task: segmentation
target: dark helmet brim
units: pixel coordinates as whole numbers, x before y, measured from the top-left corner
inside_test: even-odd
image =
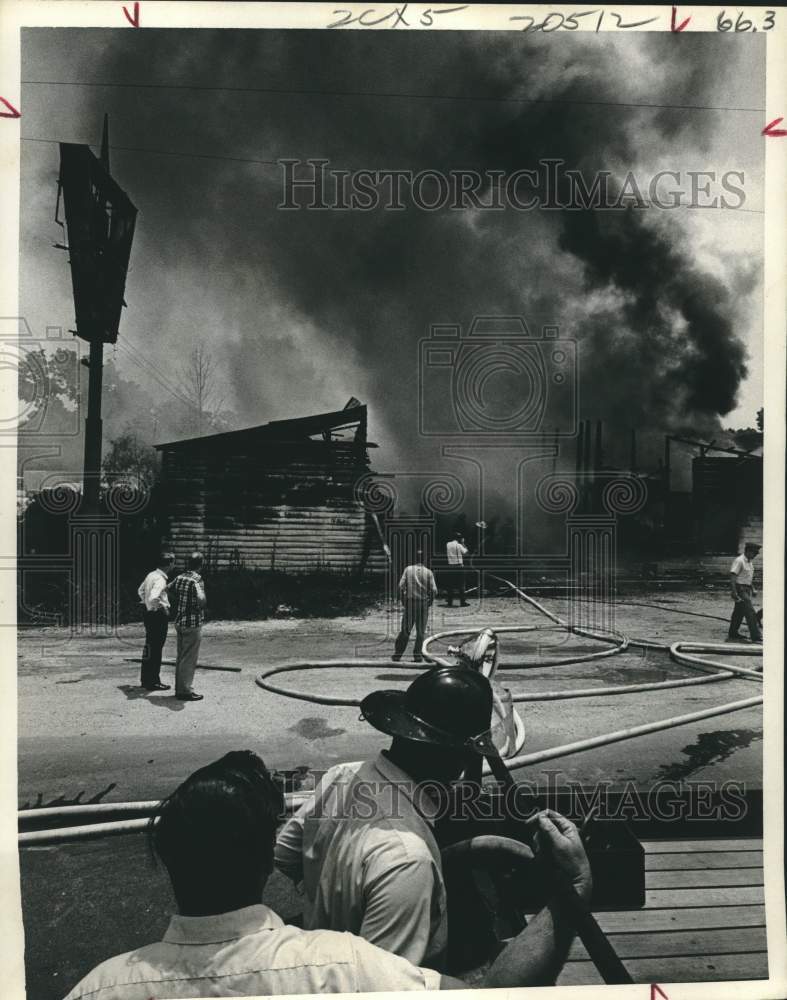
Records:
[[[452,734],[418,717],[407,708],[405,692],[397,690],[382,690],[373,692],[363,699],[360,706],[361,717],[378,730],[389,735],[454,750],[461,753],[472,752],[484,756],[500,756],[489,730],[467,738]]]

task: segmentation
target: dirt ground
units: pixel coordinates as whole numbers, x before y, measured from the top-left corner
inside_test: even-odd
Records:
[[[358,718],[358,708],[327,706],[279,696],[256,686],[255,675],[280,661],[346,658],[347,669],[308,670],[275,678],[282,686],[358,699],[378,687],[404,687],[416,674],[415,665],[386,663],[399,620],[390,608],[350,618],[206,623],[200,657],[204,664],[240,667],[240,672],[198,670],[195,685],[205,701],[183,704],[168,693],[146,694],[137,685],[142,644],[142,625],[122,626],[113,637],[73,637],[61,629],[32,629],[19,634],[19,806],[159,798],[173,788],[187,773],[232,748],[253,747],[275,768],[324,768],[339,761],[359,759],[385,746],[386,739]],[[604,697],[605,687],[691,676],[695,673],[671,662],[666,652],[636,650],[588,663],[550,667],[551,660],[600,648],[591,641],[544,631],[535,635],[502,636],[502,662],[523,657],[535,665],[503,672],[504,684],[513,692],[598,687],[599,696],[519,705],[526,730],[524,753],[753,696],[760,686],[744,679],[655,691]],[[761,785],[762,723],[759,707],[580,753],[518,772],[519,779],[583,782],[631,780],[646,787],[661,778],[745,781],[750,788]],[[657,607],[593,605],[600,625],[659,642],[724,640],[729,602],[726,591],[719,588],[676,593],[640,593],[629,600]],[[432,631],[546,623],[542,617],[515,598],[488,598],[465,609],[435,607]],[[353,659],[380,658],[380,670],[352,668]],[[543,598],[552,612],[566,614],[564,600]],[[761,661],[748,657],[729,660],[751,668]],[[162,679],[172,683],[174,667],[164,666]],[[169,637],[164,656],[174,656],[174,635]]]
[[[377,687],[404,687],[418,672],[413,663],[387,663],[399,618],[390,608],[351,618],[207,623],[200,659],[204,664],[240,667],[240,672],[198,670],[195,687],[206,697],[199,703],[181,703],[168,693],[146,695],[137,687],[142,626],[127,626],[111,637],[75,637],[56,629],[25,630],[19,637],[19,800],[21,806],[155,799],[167,794],[192,770],[233,748],[254,747],[273,768],[323,768],[338,761],[359,759],[385,746],[386,738],[358,719],[358,708],[324,706],[265,692],[254,683],[257,673],[281,661],[346,658],[347,669],[311,670],[278,676],[277,682],[313,693],[356,698]],[[166,874],[152,862],[144,837],[137,835],[66,845],[24,849],[20,855],[28,996],[34,1000],[59,1000],[97,961],[156,939],[164,931],[172,905]],[[518,637],[502,634],[502,662],[524,659],[536,665],[507,670],[501,675],[511,692],[598,687],[597,697],[519,705],[526,729],[525,752],[745,698],[760,693],[758,683],[739,679],[675,689],[604,697],[608,686],[692,676],[693,672],[673,664],[665,651],[633,651],[589,663],[550,667],[552,660],[600,648],[589,640],[546,632]],[[759,707],[578,754],[517,772],[518,779],[544,784],[611,782],[614,788],[631,779],[641,789],[660,781],[736,780],[754,789],[761,786],[763,732]],[[630,600],[659,606],[595,606],[607,615],[596,624],[666,644],[679,640],[722,641],[726,622],[697,615],[725,616],[730,609],[726,591],[639,594]],[[545,620],[513,598],[493,598],[465,609],[434,608],[433,631],[541,623]],[[281,875],[273,875],[264,900],[286,918],[301,909],[297,894]],[[379,667],[359,670],[351,661],[379,657]],[[565,602],[543,599],[552,611],[565,614]],[[760,661],[747,657],[729,660],[751,668]],[[163,668],[164,681],[173,681],[173,666]],[[174,638],[169,638],[164,657],[173,656]]]

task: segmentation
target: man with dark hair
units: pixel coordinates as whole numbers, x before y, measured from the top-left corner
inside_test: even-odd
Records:
[[[433,573],[423,562],[423,551],[418,549],[414,563],[405,567],[399,583],[399,593],[403,608],[400,631],[395,641],[395,649],[392,658],[395,662],[400,660],[408,644],[410,635],[415,626],[416,636],[413,653],[414,662],[422,662],[422,647],[426,632],[429,610],[437,593],[437,587]]]
[[[161,682],[160,675],[163,648],[167,637],[170,610],[168,587],[168,575],[174,566],[175,558],[171,552],[162,552],[156,569],[148,573],[137,591],[143,607],[143,619],[145,630],[145,644],[142,657],[140,686],[148,691],[168,690],[171,686]]]
[[[497,754],[490,732],[493,698],[490,681],[481,673],[464,666],[436,667],[417,677],[405,691],[374,691],[361,702],[361,714],[372,726],[394,738],[389,748],[363,764],[341,765],[328,771],[316,789],[314,798],[293,815],[278,836],[275,855],[276,867],[304,889],[304,927],[349,931],[418,965],[444,968],[448,937],[447,901],[440,850],[432,828],[439,814],[439,800],[462,772],[481,756]],[[544,969],[560,966],[564,952],[555,942],[554,913],[533,919],[527,973],[523,965],[518,985],[542,983],[551,977]],[[571,876],[583,894],[590,894],[590,869],[573,823],[551,812],[539,825],[551,843],[571,843]],[[563,867],[560,850],[554,860]]]
[[[756,643],[762,643],[761,621],[754,609],[752,600],[756,593],[754,586],[754,561],[762,546],[751,541],[744,545],[744,552],[733,561],[730,572],[731,593],[734,604],[729,626],[727,641],[744,641],[745,637],[738,632],[744,616],[748,627],[750,640]]]
[[[150,825],[153,846],[169,872],[179,913],[172,917],[163,940],[107,960],[92,971],[67,995],[68,1000],[147,1000],[151,997],[166,998],[249,996],[467,988],[465,983],[417,966],[352,934],[321,930],[307,931],[286,924],[260,900],[272,868],[276,824],[283,810],[283,796],[259,757],[250,751],[233,752],[192,774],[159,808]],[[559,902],[553,901],[498,955],[483,984],[492,987],[514,987],[556,976],[572,937],[565,928]],[[590,890],[590,877],[582,846],[572,825],[553,814],[541,814],[540,835],[548,842],[554,861],[585,896]]]
[[[176,698],[185,701],[201,701],[204,696],[195,692],[192,687],[194,674],[197,666],[206,599],[204,585],[200,572],[203,564],[203,558],[200,552],[194,552],[189,556],[186,572],[178,576],[172,585],[177,599],[177,609],[175,619],[177,639],[176,686]]]

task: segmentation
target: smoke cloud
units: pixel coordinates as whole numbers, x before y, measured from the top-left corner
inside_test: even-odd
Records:
[[[712,431],[735,405],[748,353],[739,329],[738,264],[728,261],[726,277],[711,273],[697,262],[697,230],[687,213],[640,209],[614,211],[391,211],[281,211],[281,158],[326,158],[333,169],[519,171],[551,157],[591,179],[594,171],[650,173],[658,169],[707,169],[723,119],[719,111],[679,111],[681,105],[716,106],[730,68],[741,53],[755,66],[761,38],[738,40],[702,35],[549,35],[400,32],[145,32],[144,45],[134,32],[80,32],[71,45],[82,80],[259,89],[265,92],[118,88],[56,89],[46,110],[41,89],[27,88],[23,100],[42,100],[38,127],[60,139],[95,142],[103,113],[109,110],[113,145],[190,152],[191,158],[113,151],[113,172],[141,210],[121,334],[173,372],[197,337],[213,344],[232,390],[227,401],[242,425],[340,407],[352,393],[369,404],[372,434],[385,446],[380,468],[429,466],[439,461],[436,444],[418,434],[419,343],[434,322],[468,324],[474,315],[522,314],[534,332],[549,323],[580,342],[580,416],[608,420],[630,429]],[[27,78],[64,37],[28,37]],[[500,396],[517,390],[501,381]]]

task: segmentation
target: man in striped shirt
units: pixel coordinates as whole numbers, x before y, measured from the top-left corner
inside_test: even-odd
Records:
[[[189,556],[187,571],[177,577],[172,586],[177,600],[177,609],[174,620],[177,636],[176,697],[184,701],[195,701],[202,700],[204,696],[195,692],[192,687],[194,674],[197,665],[206,600],[204,585],[200,572],[203,564],[203,557],[201,553],[195,552]]]

